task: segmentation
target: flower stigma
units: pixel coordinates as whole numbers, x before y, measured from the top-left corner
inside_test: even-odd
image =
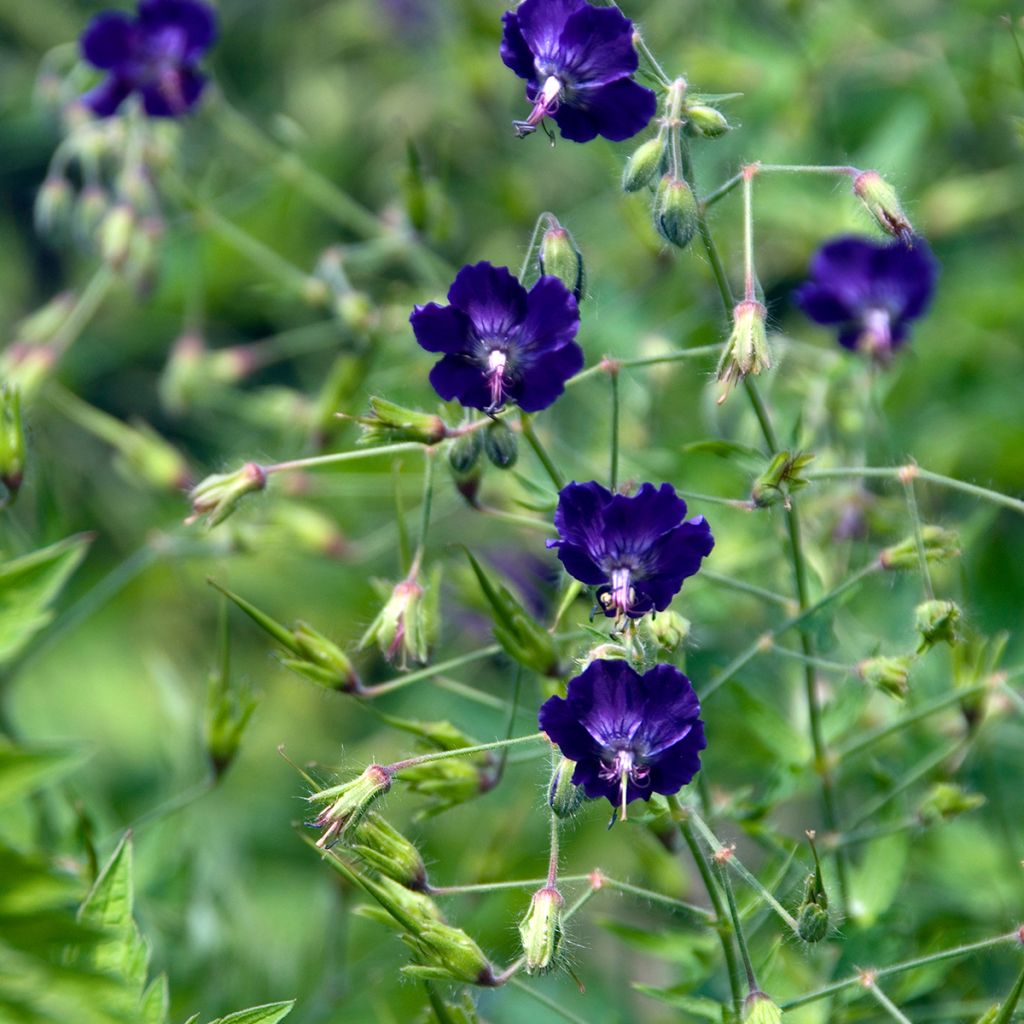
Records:
[[[540,122],[546,117],[556,112],[559,106],[559,99],[564,87],[559,78],[550,74],[546,79],[529,117],[524,121],[514,121],[513,124],[518,138],[523,138],[535,132]]]

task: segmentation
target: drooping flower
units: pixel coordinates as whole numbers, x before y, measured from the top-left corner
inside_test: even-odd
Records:
[[[676,667],[661,663],[641,676],[624,660],[596,660],[569,682],[566,698],[552,697],[539,708],[539,725],[566,758],[577,763],[572,782],[583,787],[588,798],[606,797],[625,820],[627,804],[636,799],[649,800],[653,793],[668,795],[678,792],[700,769],[700,751],[707,746],[698,699],[688,678]]]
[[[638,66],[632,22],[614,7],[596,7],[582,0],[526,0],[503,17],[504,31],[500,52],[503,62],[520,77],[527,80],[526,97],[534,106],[527,120],[514,123],[520,138],[533,132],[546,116],[556,121],[564,138],[585,143],[599,134],[612,141],[623,141],[640,132],[653,117],[656,107],[656,95],[631,79]]]
[[[430,373],[430,383],[444,400],[456,399],[464,406],[492,412],[510,400],[527,412],[539,411],[551,405],[563,391],[565,382],[583,367],[584,355],[574,340],[580,322],[576,300],[559,279],[543,275],[528,292],[508,269],[483,262],[461,268],[448,292],[449,305],[430,304],[415,307],[410,319],[418,344],[429,352],[444,354]]]
[[[80,39],[81,53],[89,63],[109,74],[102,82],[83,96],[83,102],[99,117],[111,116],[132,93],[138,93],[146,114],[152,117],[176,117],[191,110],[198,101],[207,80],[196,65],[216,39],[216,16],[213,8],[199,0],[140,0],[136,18],[118,11],[103,11],[90,21]]]
[[[832,240],[821,247],[812,259],[809,280],[794,293],[797,303],[810,318],[820,324],[838,327],[838,342],[847,349],[865,351],[880,362],[886,362],[907,337],[910,323],[926,311],[932,295],[937,274],[937,264],[926,241],[918,237],[910,244],[901,240],[883,243],[849,235]]]
[[[554,520],[561,538],[548,541],[569,573],[583,583],[599,587],[596,598],[607,616],[638,618],[651,611],[665,611],[686,578],[696,573],[715,542],[703,515],[685,521],[687,506],[670,484],[643,484],[636,496],[614,495],[598,483],[572,483],[561,490]]]

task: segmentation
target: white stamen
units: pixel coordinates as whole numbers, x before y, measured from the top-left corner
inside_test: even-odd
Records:
[[[562,88],[562,84],[558,78],[552,75],[547,78],[542,89],[541,101],[549,110],[552,103],[560,93]]]
[[[611,589],[610,596],[612,605],[621,612],[627,612],[632,603],[634,592],[630,584],[630,570],[626,568],[614,568],[611,574]]]
[[[496,409],[502,404],[503,396],[503,383],[504,373],[507,363],[507,354],[499,349],[492,349],[488,356],[488,365],[487,376],[491,397],[491,408]]]
[[[863,317],[864,331],[861,337],[861,344],[869,353],[885,357],[890,353],[892,345],[891,322],[890,313],[884,309],[874,308],[868,310]]]

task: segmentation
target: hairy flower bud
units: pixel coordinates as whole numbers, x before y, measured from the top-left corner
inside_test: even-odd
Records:
[[[983,806],[987,800],[982,794],[972,793],[953,783],[941,782],[932,786],[918,809],[918,816],[924,824],[934,824],[940,821],[948,821]]]
[[[685,180],[667,174],[663,176],[657,188],[652,212],[655,228],[666,241],[680,248],[685,248],[693,238],[698,226],[698,213],[697,202],[692,190]]]
[[[931,525],[926,525],[921,528],[921,539],[926,561],[932,564],[940,564],[960,556],[959,538],[954,531]],[[916,537],[912,535],[882,551],[879,556],[879,564],[886,570],[913,570],[919,567],[919,555]]]
[[[880,656],[861,661],[857,667],[858,674],[863,681],[883,692],[899,700],[904,699],[908,691],[908,680],[910,668],[914,659],[908,656],[885,657]]]
[[[709,139],[718,138],[727,133],[731,128],[725,116],[716,108],[706,104],[694,103],[686,105],[685,112],[686,120],[684,128],[687,133],[693,136]]]
[[[781,1008],[769,997],[759,990],[753,990],[744,1001],[742,1013],[742,1024],[782,1024],[783,1017]]]
[[[664,139],[659,135],[643,143],[631,154],[624,167],[622,181],[622,187],[625,192],[632,193],[640,190],[652,181],[660,166],[665,146]]]
[[[265,489],[267,481],[267,472],[259,465],[251,461],[232,473],[210,475],[198,484],[190,493],[189,497],[192,507],[192,514],[186,519],[186,523],[193,523],[205,515],[207,526],[211,528],[221,523],[233,513],[239,502],[245,495]]]
[[[481,430],[472,430],[455,438],[448,450],[448,457],[449,465],[457,480],[471,474],[476,468],[483,450],[484,442]]]
[[[901,206],[895,189],[874,170],[860,172],[853,180],[853,191],[884,232],[910,244],[914,236],[914,231]]]
[[[364,429],[359,443],[376,444],[404,441],[413,441],[432,446],[447,436],[447,428],[440,416],[406,408],[375,395],[369,399],[371,409],[370,413],[355,420]]]
[[[718,403],[724,402],[732,386],[750,374],[759,375],[763,370],[772,367],[767,338],[766,323],[766,309],[760,302],[746,299],[735,306],[733,312],[733,327],[717,367],[717,379],[724,384]]]
[[[562,934],[561,916],[564,899],[556,887],[547,886],[533,893],[529,910],[519,924],[519,929],[527,974],[544,974],[554,969]]]
[[[25,442],[21,410],[20,391],[17,386],[4,382],[0,387],[0,480],[7,492],[0,500],[0,508],[12,504],[16,498],[23,480],[25,465]]]
[[[403,669],[407,666],[409,659],[422,664],[426,662],[428,651],[428,635],[424,601],[424,588],[414,579],[406,579],[395,585],[388,599],[361,639],[358,649],[363,650],[375,643],[388,661],[395,662]]]
[[[668,652],[675,652],[685,641],[691,629],[690,621],[675,611],[669,610],[653,615],[646,620],[649,633],[659,647]]]
[[[548,803],[555,816],[564,819],[572,817],[581,805],[585,795],[583,789],[572,782],[572,778],[577,763],[561,756],[553,771],[548,791]]]
[[[370,810],[364,818],[350,829],[350,847],[361,860],[380,874],[411,890],[420,891],[427,889],[427,872],[421,855],[415,846],[376,812]]]
[[[585,269],[582,254],[569,231],[551,217],[551,223],[542,236],[539,252],[539,267],[542,275],[553,276],[560,280],[578,301],[582,299],[585,287]]]
[[[830,920],[828,908],[828,896],[825,889],[818,855],[814,841],[814,833],[809,831],[807,835],[814,860],[814,870],[808,874],[805,883],[804,896],[797,913],[797,934],[806,943],[817,943],[826,937],[830,929]]]
[[[915,628],[922,638],[917,653],[923,653],[942,641],[953,647],[959,642],[959,621],[962,613],[956,603],[946,600],[929,600],[919,605],[915,610]]]
[[[354,780],[312,794],[307,798],[310,803],[327,804],[312,822],[313,826],[323,830],[315,846],[325,850],[346,836],[348,832],[364,818],[375,801],[390,790],[393,776],[387,767],[372,763]]]
[[[753,486],[751,496],[754,503],[760,508],[768,507],[781,501],[788,510],[790,505],[789,498],[792,493],[806,486],[807,480],[798,475],[815,457],[813,453],[786,451],[775,454],[767,469],[758,477]]]
[[[358,688],[359,680],[351,661],[341,648],[304,622],[297,622],[292,631],[298,658],[282,659],[285,666],[317,683],[330,689],[350,692]]]
[[[490,462],[498,468],[503,470],[512,468],[516,463],[518,456],[518,444],[516,436],[508,426],[502,420],[495,420],[484,429],[484,450]]]

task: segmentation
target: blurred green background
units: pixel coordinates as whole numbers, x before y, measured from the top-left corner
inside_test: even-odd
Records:
[[[409,1021],[425,1004],[421,987],[397,981],[404,949],[378,925],[347,913],[358,902],[294,835],[304,785],[276,752],[350,772],[409,748],[347,698],[322,692],[280,667],[251,623],[232,616],[233,674],[263,695],[236,762],[218,787],[173,811],[207,776],[201,726],[207,675],[216,663],[217,598],[204,581],[211,575],[284,621],[305,619],[342,643],[353,645],[379,606],[369,577],[396,578],[395,486],[415,522],[421,460],[363,462],[272,488],[215,531],[183,527],[184,493],[152,487],[69,414],[62,387],[122,421],[143,419],[182,452],[195,479],[255,459],[266,463],[311,453],[311,408],[336,357],[360,331],[305,305],[168,197],[157,287],[141,299],[118,285],[28,410],[30,465],[20,501],[0,521],[4,558],[83,532],[93,535],[87,557],[57,602],[57,615],[0,677],[5,727],[27,743],[75,744],[92,755],[70,780],[34,802],[6,807],[2,830],[9,843],[47,848],[85,877],[82,819],[105,857],[125,827],[136,827],[138,920],[171,984],[173,1020],[297,995],[296,1022]],[[863,367],[793,311],[787,297],[824,237],[874,229],[845,187],[829,178],[758,178],[755,195],[757,263],[781,357],[763,384],[785,438],[798,421],[820,464],[915,459],[929,469],[1019,495],[1024,481],[1021,168],[1022,69],[999,5],[976,2],[715,2],[639,0],[623,4],[665,66],[702,92],[744,94],[723,106],[736,130],[697,149],[698,180],[706,192],[746,161],[851,164],[884,172],[943,264],[935,306],[879,389],[889,427],[872,426]],[[359,413],[372,393],[432,410],[428,355],[416,348],[405,320],[412,304],[442,297],[451,276],[435,260],[421,274],[401,231],[412,219],[426,246],[454,267],[481,259],[518,267],[538,211],[552,210],[575,235],[589,272],[580,339],[590,363],[722,341],[726,324],[702,254],[667,252],[651,228],[646,198],[620,194],[617,181],[631,144],[517,141],[509,123],[525,111],[520,82],[499,61],[501,3],[227,0],[219,5],[223,35],[207,64],[224,98],[396,230],[394,245],[368,246],[310,201],[301,188],[239,145],[223,101],[213,95],[180,136],[182,175],[209,204],[308,273],[327,246],[345,245],[350,279],[372,307],[374,360],[343,411]],[[972,746],[957,778],[989,801],[964,821],[856,849],[866,914],[840,928],[841,940],[808,951],[762,927],[754,944],[764,988],[788,998],[866,963],[883,964],[1011,929],[1020,915],[1020,726],[1005,710]],[[13,342],[16,322],[58,292],[87,282],[96,257],[38,239],[31,224],[34,197],[59,136],[57,118],[32,96],[43,54],[75,37],[100,4],[0,0],[0,332]],[[760,821],[795,839],[819,822],[815,790],[788,739],[805,728],[794,664],[768,656],[708,702],[707,778],[727,813],[719,828],[758,864],[762,856],[728,815]],[[532,984],[589,1022],[680,1020],[686,1012],[636,994],[630,982],[723,990],[702,971],[715,949],[658,911],[611,894],[595,899],[573,927],[571,957],[587,996],[563,973]],[[740,395],[718,408],[709,359],[623,375],[623,477],[673,481],[682,491],[745,498],[750,470],[687,445],[713,436],[756,444],[755,426]],[[418,802],[402,792],[389,798],[388,816],[418,839],[439,885],[538,876],[547,864],[543,760],[515,764],[499,789],[428,822],[410,823]],[[919,488],[924,519],[960,529],[964,558],[935,577],[940,594],[961,601],[972,634],[1019,630],[1024,577],[1021,517],[934,488]],[[442,476],[430,552],[446,566],[440,658],[490,642],[455,540],[501,563],[543,553],[543,533],[512,527],[470,511]],[[638,828],[606,830],[605,809],[592,806],[566,840],[565,871],[604,870],[696,901],[704,897],[690,867]],[[816,592],[908,529],[898,488],[873,487],[868,540],[833,542],[832,529],[859,497],[850,484],[816,485],[804,503]],[[874,580],[822,628],[827,657],[840,661],[913,650],[917,579]],[[686,668],[698,687],[777,618],[762,603],[694,578],[675,606],[695,624]],[[306,328],[297,355],[259,369],[237,384],[200,386],[185,404],[168,401],[166,367],[177,338],[195,328],[213,350]],[[966,1020],[1007,991],[1018,965],[1006,949],[891,986],[913,1020]],[[779,512],[749,513],[696,501],[719,541],[710,568],[788,594]],[[609,388],[598,376],[572,390],[539,424],[553,456],[571,478],[606,477]],[[919,728],[840,772],[841,804],[850,818],[959,728],[955,714]],[[514,959],[525,892],[446,901],[453,915],[500,963]],[[387,710],[453,721],[486,741],[502,733],[503,712],[425,683],[384,702]],[[829,729],[846,738],[902,712],[854,679],[832,680]],[[481,1012],[495,1022],[561,1019],[514,989],[482,996]],[[953,656],[939,648],[916,667],[911,704],[948,690]],[[739,195],[716,206],[712,224],[735,281],[739,270]],[[495,658],[456,677],[486,693],[508,697],[514,669]],[[482,493],[496,505],[526,493],[491,470]],[[887,1019],[863,998],[831,1020]],[[521,731],[529,730],[541,685],[527,680]],[[328,449],[353,447],[356,428],[336,425]],[[624,946],[604,922],[643,924]],[[364,656],[367,679],[388,679],[393,670]],[[543,487],[545,477],[525,452],[519,469]],[[794,1021],[825,1021],[820,1003],[792,1016]],[[1018,665],[1024,650],[1014,635],[1004,663]],[[294,517],[314,512],[316,529],[298,530]],[[896,803],[910,814],[924,785]]]

